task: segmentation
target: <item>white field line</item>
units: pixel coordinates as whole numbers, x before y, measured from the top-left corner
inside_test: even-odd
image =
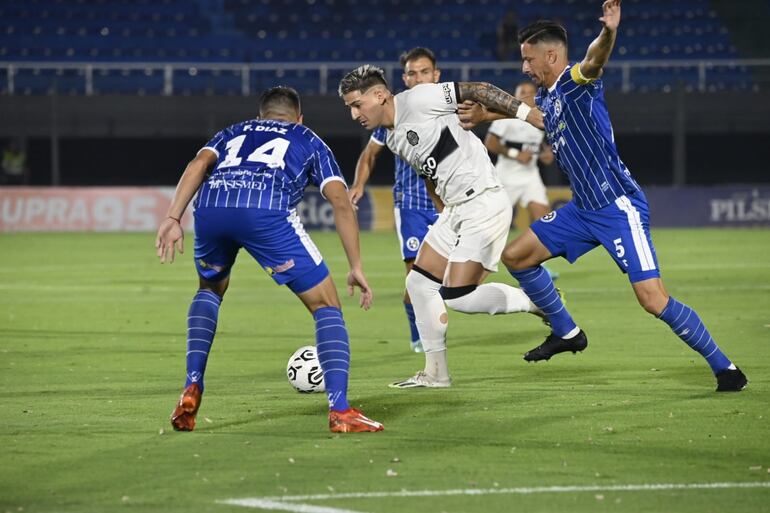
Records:
[[[327,494],[283,496],[230,499],[217,502],[224,504],[268,510],[288,511],[298,513],[357,513],[350,510],[327,508],[297,503],[297,501],[307,501],[352,499],[424,497],[504,495],[516,494],[520,495],[560,493],[611,492],[640,492],[678,490],[704,490],[770,488],[770,481],[754,482],[679,483],[568,486],[530,487],[472,489],[428,490],[406,490],[387,492],[362,492]]]
[[[253,498],[249,499],[232,499],[224,501],[220,501],[221,504],[240,506],[256,509],[279,511],[286,511],[294,513],[364,513],[364,512],[335,508],[288,502],[284,502],[265,499]]]

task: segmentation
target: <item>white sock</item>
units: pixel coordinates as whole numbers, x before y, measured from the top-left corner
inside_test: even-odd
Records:
[[[501,283],[490,283],[480,285],[472,292],[461,297],[447,300],[446,304],[454,310],[465,313],[487,313],[491,315],[504,313],[531,312],[537,309],[523,290]]]
[[[443,349],[426,350],[424,344],[425,364],[424,372],[430,376],[439,380],[446,380],[450,378],[448,370],[446,345],[444,341],[443,345]]]
[[[430,279],[412,269],[406,277],[406,287],[412,302],[415,314],[415,322],[422,342],[426,360],[425,372],[431,376],[440,379],[447,379],[449,376],[446,357],[446,335],[448,319],[444,302],[439,292],[441,284]]]

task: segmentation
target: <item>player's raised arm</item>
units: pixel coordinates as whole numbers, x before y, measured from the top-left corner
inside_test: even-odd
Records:
[[[368,284],[362,268],[359,240],[359,228],[354,210],[347,193],[344,183],[339,180],[328,181],[321,192],[332,205],[335,221],[335,226],[340,238],[349,263],[350,269],[347,279],[348,293],[353,296],[354,287],[359,287],[361,291],[360,306],[366,310],[370,308],[373,298],[373,293]]]
[[[383,146],[371,138],[360,155],[356,165],[354,182],[348,191],[348,195],[353,205],[357,206],[358,202],[363,195],[365,186],[369,179],[375,164],[377,156],[381,153]]]
[[[159,226],[155,243],[157,254],[163,264],[167,259],[173,264],[175,253],[175,247],[182,254],[184,250],[184,234],[180,222],[183,215],[190,201],[203,182],[207,173],[217,160],[215,152],[209,149],[202,149],[193,160],[189,162],[182,176],[179,181],[166,217]]]
[[[499,88],[489,83],[483,82],[457,82],[459,94],[458,102],[464,102],[467,100],[481,104],[489,111],[503,115],[509,118],[517,118],[526,121],[539,128],[544,128],[542,113],[537,109],[530,106],[518,100],[513,96]]]
[[[589,46],[585,57],[579,66],[578,72],[586,81],[598,78],[601,76],[604,65],[606,64],[613,49],[621,16],[621,0],[607,0],[602,4],[603,16],[599,18],[603,25],[602,30],[599,35]]]

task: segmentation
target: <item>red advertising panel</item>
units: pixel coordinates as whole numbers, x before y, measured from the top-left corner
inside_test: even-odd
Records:
[[[25,231],[154,231],[166,214],[174,189],[167,187],[76,187],[70,188],[0,187],[0,232]],[[191,217],[188,210],[183,223],[186,228],[190,226]]]

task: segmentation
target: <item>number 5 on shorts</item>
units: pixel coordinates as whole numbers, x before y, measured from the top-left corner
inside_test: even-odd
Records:
[[[625,250],[622,244],[622,238],[618,238],[614,240],[613,241],[618,258],[622,258],[625,254]]]

